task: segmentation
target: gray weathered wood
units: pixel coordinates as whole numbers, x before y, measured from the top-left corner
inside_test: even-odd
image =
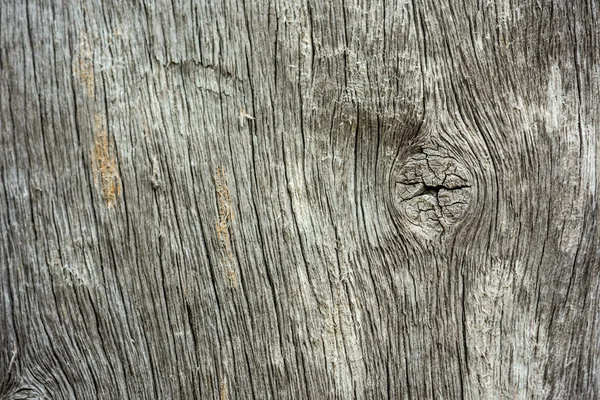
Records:
[[[597,0],[493,0],[171,1],[0,0],[0,399],[327,399],[461,399],[600,399],[600,249],[597,196],[600,146],[600,5]]]

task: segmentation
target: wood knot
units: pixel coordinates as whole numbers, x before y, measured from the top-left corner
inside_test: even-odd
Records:
[[[33,399],[37,399],[48,398],[44,395],[45,390],[36,388],[32,386],[27,385],[15,388],[7,393],[4,393],[7,395],[6,399],[20,400]]]
[[[424,146],[420,152],[395,165],[392,172],[392,187],[394,204],[410,229],[426,236],[437,236],[442,234],[451,226],[458,222],[467,209],[472,198],[471,187],[471,177],[465,167],[447,151],[438,147]]]

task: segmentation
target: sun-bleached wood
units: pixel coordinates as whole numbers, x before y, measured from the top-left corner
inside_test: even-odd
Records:
[[[0,399],[496,399],[600,399],[600,282],[597,187],[600,121],[600,5],[597,1],[311,0],[157,1],[0,0]]]

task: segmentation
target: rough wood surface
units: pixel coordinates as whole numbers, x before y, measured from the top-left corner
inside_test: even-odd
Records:
[[[600,245],[598,223],[600,100],[600,5],[598,1],[496,0],[167,1],[0,0],[0,398],[5,399],[383,399],[587,399],[600,398]]]

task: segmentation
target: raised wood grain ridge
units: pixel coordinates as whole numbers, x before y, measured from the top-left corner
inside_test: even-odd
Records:
[[[600,5],[597,0],[398,0],[274,0],[172,1],[0,0],[0,399],[600,399],[600,249],[597,193],[600,165]]]

